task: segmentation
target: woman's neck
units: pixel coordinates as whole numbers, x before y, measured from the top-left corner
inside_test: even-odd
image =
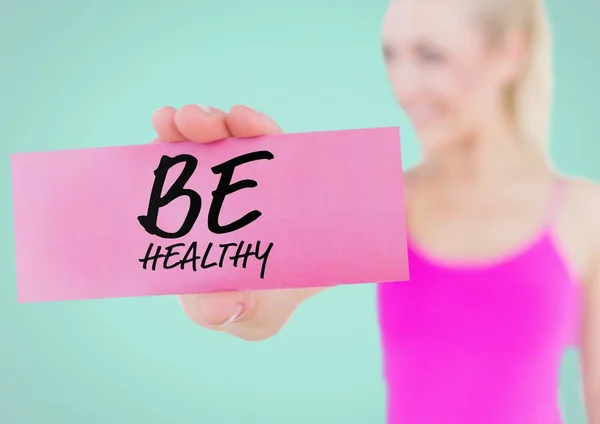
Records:
[[[448,182],[457,182],[463,184],[484,184],[488,181],[495,181],[501,178],[529,173],[548,168],[544,159],[527,141],[519,139],[505,124],[487,132],[476,134],[460,141],[451,143],[449,148],[437,152],[426,158],[421,169],[429,178],[442,179]]]

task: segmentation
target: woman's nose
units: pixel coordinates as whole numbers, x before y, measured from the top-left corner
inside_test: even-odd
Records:
[[[421,90],[422,80],[421,76],[416,68],[412,66],[403,65],[391,70],[390,75],[393,89],[398,100],[403,103],[411,103],[418,99]]]

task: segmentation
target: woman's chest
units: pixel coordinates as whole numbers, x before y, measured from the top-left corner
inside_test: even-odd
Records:
[[[590,260],[585,235],[580,230],[575,219],[566,211],[555,207],[548,200],[544,202],[524,192],[510,193],[495,196],[455,197],[450,192],[443,195],[414,197],[407,199],[407,221],[409,241],[413,248],[425,256],[446,264],[491,264],[509,260],[526,253],[544,240],[549,241],[550,247],[560,266],[564,267],[569,271],[571,278],[579,279],[586,276]]]
[[[448,269],[432,265],[411,251],[409,258],[411,281],[382,284],[378,287],[379,316],[383,342],[389,348],[398,347],[405,349],[430,345],[437,348],[444,346],[476,352],[511,352],[521,355],[532,355],[554,346],[561,346],[574,342],[577,336],[580,307],[580,293],[559,262],[536,263],[533,256],[520,258],[510,263],[499,264],[486,268]]]

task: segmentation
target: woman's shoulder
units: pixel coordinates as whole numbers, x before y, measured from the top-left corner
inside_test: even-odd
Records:
[[[572,217],[580,220],[581,225],[596,227],[600,231],[600,184],[585,178],[573,178],[561,177],[565,183],[567,188],[566,192],[565,203],[568,212],[575,216]]]
[[[566,187],[561,217],[558,223],[570,237],[576,247],[585,257],[585,267],[583,273],[588,276],[591,271],[595,276],[597,270],[590,267],[596,268],[600,257],[600,184],[585,178],[571,178],[561,177]]]

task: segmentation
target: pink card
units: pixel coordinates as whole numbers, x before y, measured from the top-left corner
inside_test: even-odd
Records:
[[[12,158],[13,194],[18,293],[19,302],[34,302],[197,293],[230,290],[255,290],[408,280],[408,273],[399,132],[397,128],[370,129],[276,135],[246,139],[228,139],[204,145],[189,142],[15,154]]]

